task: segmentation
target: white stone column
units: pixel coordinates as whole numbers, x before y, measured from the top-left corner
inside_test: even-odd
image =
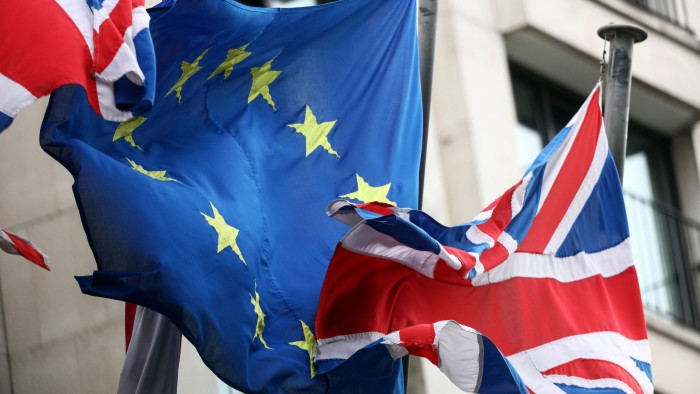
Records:
[[[495,8],[490,1],[441,0],[439,11],[431,122],[437,147],[431,150],[428,160],[439,160],[442,171],[442,182],[445,186],[445,198],[450,224],[456,224],[468,220],[519,179],[515,145],[511,142],[515,139],[516,118],[504,41],[495,24]],[[426,178],[426,200],[430,199],[430,181]]]

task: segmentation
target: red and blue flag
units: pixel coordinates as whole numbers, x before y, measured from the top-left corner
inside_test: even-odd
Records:
[[[98,114],[109,120],[122,121],[148,110],[152,104],[155,85],[155,69],[153,47],[149,30],[149,17],[143,0],[3,0],[0,4],[0,74],[0,132],[7,128],[21,109],[63,85],[76,84],[85,89],[90,106]]]
[[[7,231],[0,229],[0,249],[8,253],[22,256],[29,261],[45,269],[50,271],[50,262],[49,257],[40,250],[30,241]]]
[[[649,347],[638,282],[632,258],[628,227],[620,183],[607,143],[600,106],[600,86],[596,87],[570,123],[547,145],[522,179],[468,223],[446,228],[423,212],[380,204],[353,204],[339,199],[329,206],[328,214],[353,227],[338,245],[327,273],[321,295],[316,324],[318,344],[313,354],[321,372],[340,375],[355,373],[360,365],[367,365],[368,374],[387,357],[397,358],[409,354],[425,357],[434,363],[460,388],[472,392],[569,393],[652,393]]]

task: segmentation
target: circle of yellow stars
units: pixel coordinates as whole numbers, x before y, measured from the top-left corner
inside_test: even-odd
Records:
[[[305,158],[319,148],[323,149],[329,154],[340,158],[339,153],[332,147],[329,137],[338,120],[319,121],[309,105],[305,105],[303,123],[294,123],[286,125],[305,137]],[[250,72],[252,81],[248,99],[248,104],[261,96],[276,112],[277,109],[269,87],[283,72],[272,68],[277,55],[258,67],[251,67]],[[217,234],[217,254],[228,247],[237,255],[243,264],[247,265],[237,242],[240,231],[228,223],[211,201],[212,217],[200,211],[200,213]],[[392,183],[372,187],[360,174],[356,174],[357,189],[340,197],[358,200],[365,203],[375,201],[397,205],[387,197]],[[222,73],[224,81],[230,76],[236,66],[248,59],[251,54],[247,49],[249,44],[228,50],[225,58],[206,79],[208,80]],[[174,92],[179,104],[182,100],[182,91],[188,80],[203,68],[200,63],[210,49],[205,49],[193,62],[181,61],[181,75],[165,96]],[[137,128],[147,120],[145,117],[135,117],[118,125],[113,136],[113,142],[123,139],[132,147],[144,151],[135,141],[133,135]],[[252,340],[258,339],[265,348],[271,350],[263,336],[266,315],[263,309],[256,282],[254,294],[249,293],[250,301],[257,318]],[[310,375],[313,379],[317,373],[313,360],[313,350],[317,343],[316,337],[304,321],[300,320],[304,340],[289,342],[289,345],[295,346],[307,352],[309,356]],[[165,170],[147,170],[127,157],[132,169],[157,181],[177,181],[167,176]]]

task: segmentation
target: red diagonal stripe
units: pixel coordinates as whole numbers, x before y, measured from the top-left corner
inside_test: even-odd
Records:
[[[480,256],[480,261],[483,266],[485,271],[490,270],[498,265],[507,259],[510,255],[508,251],[504,245],[499,242],[495,242],[494,246],[484,251]]]
[[[600,89],[597,89],[590,101],[583,122],[572,146],[542,207],[534,219],[530,229],[520,245],[518,251],[533,253],[542,253],[565,214],[579,189],[592,163],[602,121],[600,109],[598,104]]]
[[[118,50],[123,43],[123,38],[126,30],[132,23],[132,2],[125,0],[120,0],[110,14],[110,17],[101,24],[99,30],[95,31],[94,46],[95,58],[94,71],[98,73],[103,71],[113,60]]]
[[[4,232],[8,237],[11,241],[13,245],[20,255],[31,262],[45,269],[50,271],[50,267],[46,263],[44,255],[38,250],[23,239],[12,234],[8,232],[4,231]]]
[[[522,179],[503,194],[496,204],[489,220],[476,226],[479,230],[496,241],[503,231],[512,220],[512,199],[514,191],[522,184]]]

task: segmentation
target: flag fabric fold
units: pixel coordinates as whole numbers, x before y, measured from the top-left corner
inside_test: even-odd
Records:
[[[0,87],[3,93],[0,97],[0,132],[8,127],[19,111],[39,98],[47,95],[60,86],[74,83],[85,89],[91,107],[98,114],[111,121],[122,121],[148,110],[152,105],[155,86],[155,57],[149,29],[149,19],[144,0],[7,0],[0,3],[0,32],[5,38],[0,44]]]
[[[141,306],[137,306],[133,323],[133,335],[128,346],[123,368],[120,376],[117,394],[177,393],[178,371],[182,336],[177,328],[169,319],[162,315]]]
[[[20,255],[29,261],[49,271],[50,271],[50,262],[49,257],[40,250],[30,241],[6,231],[0,229],[0,249],[10,254]]]
[[[381,392],[403,392],[401,363],[388,358],[381,375],[344,377],[317,374],[311,357],[316,338],[315,317],[322,282],[335,245],[345,231],[342,225],[326,218],[327,201],[340,197],[359,202],[378,200],[409,206],[417,204],[418,162],[421,146],[421,110],[416,27],[416,3],[412,0],[345,0],[317,6],[293,9],[266,9],[250,7],[228,0],[178,0],[150,10],[150,28],[157,57],[157,89],[152,110],[122,123],[106,121],[91,111],[85,90],[68,85],[53,93],[42,127],[41,146],[75,177],[74,192],[86,233],[99,267],[92,275],[77,278],[84,293],[138,304],[167,317],[196,348],[206,365],[227,384],[243,392]]]
[[[443,226],[423,212],[376,203],[356,204],[341,200],[330,203],[327,214],[353,227],[337,246],[324,280],[316,323],[317,346],[313,352],[320,371],[344,374],[344,366],[364,357],[419,355],[433,362],[462,390],[478,392],[563,393],[600,392],[651,393],[650,355],[640,293],[629,242],[629,234],[619,178],[608,149],[600,107],[600,86],[596,87],[573,119],[544,149],[522,179],[468,223],[453,227]],[[455,345],[467,349],[455,352]]]

